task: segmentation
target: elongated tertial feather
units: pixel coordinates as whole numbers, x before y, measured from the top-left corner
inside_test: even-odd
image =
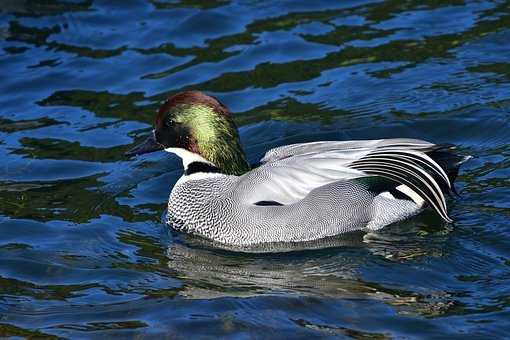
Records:
[[[440,176],[446,183],[448,190],[452,188],[450,181],[445,171],[431,158],[427,154],[414,151],[410,150],[401,151],[395,150],[390,152],[386,151],[378,151],[372,152],[365,157],[370,157],[378,155],[380,156],[384,155],[389,157],[402,158],[400,157],[411,159],[418,163],[422,165],[427,169]]]
[[[452,222],[447,213],[446,201],[441,187],[451,188],[451,184],[443,169],[429,157],[423,153],[409,150],[395,149],[388,147],[372,152],[358,160],[354,161],[349,167],[362,171],[368,174],[378,175],[408,186],[417,193],[447,222]],[[439,185],[436,178],[441,181]],[[435,179],[429,172],[435,175]]]

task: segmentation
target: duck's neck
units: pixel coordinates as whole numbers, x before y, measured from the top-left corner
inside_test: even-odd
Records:
[[[199,145],[201,155],[206,159],[219,168],[223,173],[231,175],[241,175],[251,169],[247,161],[244,153],[238,141],[234,140],[226,140],[222,139],[220,140],[212,141],[206,145]]]

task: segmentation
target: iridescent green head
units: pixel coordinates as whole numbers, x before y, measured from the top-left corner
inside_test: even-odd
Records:
[[[170,97],[161,107],[156,118],[153,138],[156,143],[152,148],[133,150],[130,154],[139,154],[159,150],[165,148],[181,148],[199,155],[213,164],[226,174],[239,175],[249,170],[249,166],[241,147],[237,128],[228,109],[217,99],[198,91],[186,91]]]

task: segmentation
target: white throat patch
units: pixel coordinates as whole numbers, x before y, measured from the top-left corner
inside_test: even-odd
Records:
[[[184,149],[183,148],[169,147],[170,148],[165,148],[164,151],[175,154],[176,155],[181,158],[183,165],[185,171],[186,171],[190,163],[196,162],[200,162],[208,164],[214,166],[214,164],[197,154]]]

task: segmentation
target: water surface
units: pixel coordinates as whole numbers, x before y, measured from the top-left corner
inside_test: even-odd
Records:
[[[0,160],[0,336],[84,338],[95,337],[190,337],[263,338],[284,337],[399,338],[438,337],[487,338],[507,336],[510,325],[510,181],[510,3],[506,1],[198,1],[25,1],[2,1],[0,20]],[[372,235],[356,235],[345,241],[329,240],[321,245],[326,248],[275,254],[247,254],[214,249],[171,233],[161,221],[169,191],[182,173],[177,159],[161,152],[128,161],[122,153],[149,134],[157,105],[172,93],[189,89],[203,90],[218,97],[233,110],[248,157],[253,164],[271,147],[297,142],[394,137],[409,137],[457,144],[461,153],[474,155],[456,183],[462,197],[448,202],[455,224],[446,226],[432,211]]]

